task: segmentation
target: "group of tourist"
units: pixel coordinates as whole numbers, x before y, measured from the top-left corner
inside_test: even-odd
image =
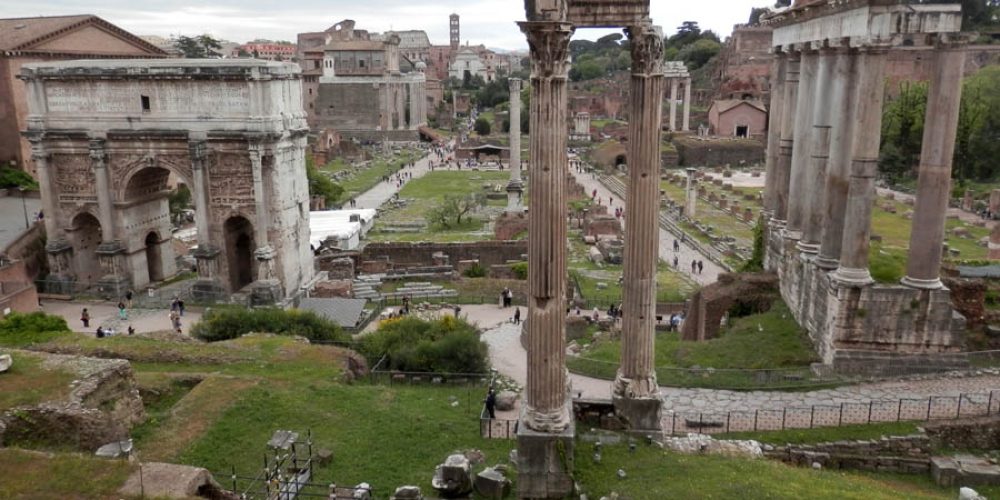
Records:
[[[505,287],[500,293],[499,302],[501,308],[507,308],[512,305],[513,293],[509,287]]]

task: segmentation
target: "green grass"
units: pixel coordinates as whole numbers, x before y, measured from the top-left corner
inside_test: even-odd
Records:
[[[847,440],[865,440],[878,439],[884,436],[899,436],[919,433],[918,422],[889,422],[866,425],[849,425],[838,427],[820,427],[812,429],[788,429],[780,431],[754,432],[737,432],[713,435],[716,439],[728,439],[751,440],[780,445],[787,444],[807,444]]]
[[[622,265],[607,265],[599,271],[589,269],[590,266],[573,266],[570,271],[580,289],[580,293],[588,303],[588,307],[597,306],[606,307],[613,303],[620,303],[622,299],[622,288],[617,279],[622,275]],[[674,271],[665,264],[661,263],[657,273],[657,302],[682,302],[697,289],[697,285],[681,272]],[[607,287],[599,290],[598,283],[604,283]]]
[[[855,499],[859,500],[890,499],[947,499],[956,498],[958,487],[944,488],[934,485],[929,477],[908,477],[896,475],[879,475],[792,467],[775,461],[738,459],[707,455],[683,455],[664,451],[654,446],[639,445],[632,455],[624,444],[604,446],[601,464],[594,463],[590,446],[578,442],[576,457],[577,478],[589,498],[599,498],[614,491],[623,497],[635,500],[684,499],[690,498],[707,499]],[[616,475],[619,467],[627,473],[623,480]]]
[[[47,454],[11,448],[0,449],[0,470],[3,474],[3,479],[0,483],[0,498],[26,498],[43,500],[52,499],[118,499],[123,497],[116,493],[134,467],[126,461],[101,459],[74,453]]]
[[[782,301],[777,301],[770,311],[735,319],[729,328],[722,330],[718,338],[701,342],[681,340],[678,332],[661,332],[656,335],[655,362],[659,383],[666,385],[727,388],[739,389],[758,385],[754,372],[730,371],[725,369],[789,369],[797,377],[807,378],[809,364],[818,361],[805,331],[798,326]],[[571,357],[566,360],[570,371],[598,378],[613,379],[619,362],[621,347],[621,340],[604,340],[596,343],[580,357]],[[772,384],[793,387],[808,383],[807,380],[782,379],[780,373]],[[694,366],[717,369],[713,374],[683,370]]]
[[[390,158],[377,158],[371,161],[370,166],[347,177],[337,181],[345,190],[337,202],[341,203],[367,191],[381,182],[384,176],[393,174],[400,169],[402,165],[416,160],[421,157],[423,153],[417,150],[406,150],[394,155]],[[330,171],[347,167],[341,163],[328,168],[324,166],[324,170]]]
[[[43,369],[41,358],[21,351],[13,353],[13,364],[8,371],[0,375],[0,410],[8,409],[17,406],[37,404],[46,401],[62,399],[68,395],[71,389],[70,384],[76,378],[75,374],[59,370]]]

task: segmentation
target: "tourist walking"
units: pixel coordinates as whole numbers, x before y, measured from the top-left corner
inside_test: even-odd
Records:
[[[676,270],[678,268],[679,262],[678,258],[675,254],[673,261],[673,266]]]
[[[89,328],[90,315],[87,308],[83,308],[81,314],[81,318],[80,318],[84,328]]]
[[[697,264],[698,272],[699,275],[702,274],[703,270],[703,262],[702,260],[698,260]]]
[[[129,289],[126,293],[125,295],[126,303],[129,309],[133,307],[132,303],[133,295],[133,290]]]
[[[183,317],[184,316],[185,306],[184,301],[180,299],[178,299],[177,303],[179,316]]]
[[[119,315],[119,319],[122,320],[127,320],[128,318],[126,307],[124,303],[119,301],[118,305]]]
[[[515,307],[515,312],[513,318],[513,323],[515,324],[519,324],[520,322],[520,312],[519,307]]]
[[[676,254],[679,251],[680,247],[679,243],[677,239],[674,239],[673,242],[673,250]]]
[[[696,260],[692,260],[691,263],[691,273],[694,274],[697,272],[697,262]]]
[[[494,391],[491,387],[485,400],[485,406],[488,413],[490,419],[495,419],[495,414],[496,396]]]

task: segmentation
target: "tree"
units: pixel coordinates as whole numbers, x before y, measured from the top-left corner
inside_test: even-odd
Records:
[[[720,52],[722,47],[720,43],[709,39],[701,39],[691,44],[686,46],[679,51],[677,57],[681,60],[685,62],[690,70],[694,70],[699,68]]]
[[[312,156],[306,155],[306,170],[309,187],[309,192],[311,197],[322,197],[327,204],[335,204],[343,193],[344,191],[343,187],[334,182],[316,168],[311,157]]]
[[[219,53],[215,51],[221,49],[221,43],[210,35],[203,34],[195,37],[179,36],[175,41],[176,48],[182,52],[185,58],[197,58],[218,57]]]
[[[491,124],[485,117],[480,117],[475,120],[474,127],[475,132],[481,136],[486,136],[490,134],[491,130]]]
[[[428,212],[427,217],[432,224],[445,229],[460,226],[462,222],[462,218],[485,204],[485,197],[479,193],[475,193],[464,196],[456,195],[446,195],[441,205],[438,206]]]
[[[900,87],[900,94],[883,108],[882,141],[882,149],[879,167],[883,174],[895,181],[908,175],[919,160],[923,129],[923,121],[927,98],[927,86],[923,83],[904,82]]]

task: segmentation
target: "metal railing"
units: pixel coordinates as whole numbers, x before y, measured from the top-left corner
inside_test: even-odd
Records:
[[[516,439],[519,421],[515,419],[491,418],[485,402],[485,395],[480,413],[479,422],[479,435],[484,438],[491,439]],[[495,373],[492,373],[489,383],[489,388],[495,387]]]
[[[957,396],[930,396],[926,398],[906,398],[796,407],[789,407],[777,409],[737,410],[722,412],[671,412],[665,418],[665,428],[670,434],[683,435],[690,432],[715,433],[774,431],[789,429],[806,429],[852,425],[911,421],[956,420],[962,418],[987,416],[1000,413],[1000,389],[980,393],[961,393]]]

